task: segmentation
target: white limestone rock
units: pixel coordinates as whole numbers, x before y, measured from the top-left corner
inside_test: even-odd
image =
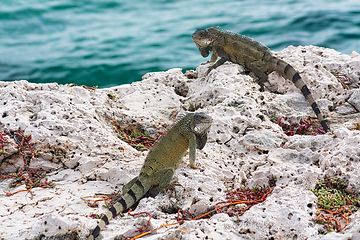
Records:
[[[24,184],[13,189],[8,186],[12,179],[0,179],[0,238],[8,239],[75,238],[83,239],[96,226],[97,220],[87,217],[93,213],[102,213],[106,211],[100,202],[97,208],[90,208],[82,198],[99,194],[109,194],[118,190],[138,173],[147,154],[137,151],[118,138],[116,128],[130,130],[136,127],[146,131],[153,137],[170,126],[182,108],[190,109],[189,102],[214,118],[205,149],[197,151],[197,169],[190,169],[187,155],[173,177],[182,185],[175,187],[175,192],[170,191],[141,199],[135,212],[148,211],[152,216],[150,229],[175,221],[177,209],[181,209],[199,214],[213,208],[217,202],[226,201],[226,191],[243,186],[250,187],[267,184],[270,177],[275,176],[277,185],[266,201],[252,207],[239,217],[230,217],[224,213],[217,213],[209,219],[202,219],[158,229],[143,239],[341,239],[355,239],[359,237],[360,215],[356,213],[349,217],[350,223],[343,233],[317,234],[322,226],[311,221],[317,211],[316,196],[309,190],[326,175],[343,177],[348,180],[350,189],[360,192],[360,130],[351,130],[360,119],[358,104],[359,100],[359,90],[345,90],[330,71],[336,71],[350,75],[355,81],[359,81],[360,54],[343,55],[333,50],[311,46],[299,47],[291,46],[275,54],[292,65],[298,70],[312,92],[332,131],[326,135],[308,136],[286,136],[278,125],[270,120],[274,113],[295,120],[315,115],[297,88],[288,80],[275,73],[270,74],[268,88],[282,94],[276,94],[269,91],[261,92],[252,74],[244,76],[244,69],[238,65],[228,63],[206,74],[209,64],[202,65],[184,75],[180,69],[171,69],[165,72],[147,73],[140,82],[105,89],[89,90],[76,86],[49,84],[34,84],[26,81],[0,82],[0,133],[9,133],[20,128],[27,134],[31,134],[37,156],[29,163],[33,167],[41,167],[48,172],[48,180],[57,183],[55,188],[33,188],[30,193],[22,192],[9,196],[5,193],[25,189]],[[143,215],[133,217],[126,214],[111,220],[101,234],[102,239],[111,239],[125,235],[135,235],[138,228],[146,226],[148,217]],[[19,171],[23,166],[23,160],[17,155],[17,144],[11,138],[5,148],[8,154],[0,154],[0,169],[2,173]],[[109,99],[108,94],[117,96]]]
[[[360,91],[359,89],[355,90],[348,101],[356,110],[358,113],[360,110]]]

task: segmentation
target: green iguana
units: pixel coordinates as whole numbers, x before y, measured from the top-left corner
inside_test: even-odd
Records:
[[[171,127],[169,131],[157,141],[148,154],[138,176],[133,179],[123,187],[122,195],[118,201],[104,215],[87,240],[92,240],[96,238],[111,218],[128,209],[143,197],[152,187],[157,186],[162,191],[168,187],[173,176],[175,169],[178,167],[189,148],[190,167],[195,168],[195,160],[196,148],[201,149],[205,146],[207,139],[207,133],[213,121],[211,117],[203,113],[188,113],[178,121],[175,125]]]
[[[305,97],[315,113],[326,133],[329,129],[310,91],[296,70],[290,65],[284,61],[273,56],[268,48],[262,44],[248,37],[227,31],[220,30],[218,27],[212,27],[207,29],[198,29],[192,34],[192,38],[203,57],[207,57],[212,50],[211,62],[215,62],[219,56],[221,58],[208,69],[207,73],[228,61],[239,64],[253,72],[255,76],[259,78],[259,83],[263,92],[265,82],[268,81],[268,73],[275,71],[287,79],[291,80],[302,93]]]

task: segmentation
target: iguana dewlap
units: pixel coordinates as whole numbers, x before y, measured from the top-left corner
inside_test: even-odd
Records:
[[[208,73],[213,69],[214,69],[228,61],[239,64],[253,72],[255,76],[259,78],[259,83],[263,91],[264,83],[268,81],[268,73],[275,71],[287,79],[291,80],[302,93],[312,108],[326,133],[329,129],[310,91],[296,70],[290,65],[284,61],[273,56],[268,48],[259,42],[253,40],[245,36],[230,32],[221,30],[217,27],[213,27],[206,29],[198,29],[192,34],[192,38],[203,57],[207,57],[212,50],[211,62],[215,62],[219,56],[221,58],[208,69]]]
[[[178,167],[189,148],[190,166],[196,169],[195,162],[195,158],[196,148],[201,149],[205,146],[207,139],[207,133],[213,121],[211,117],[203,113],[188,113],[183,117],[162,136],[151,149],[146,158],[139,175],[132,180],[123,187],[122,195],[118,201],[104,215],[87,240],[95,239],[111,218],[128,209],[141,199],[151,187],[158,186],[162,190],[167,188],[173,176],[175,169]]]

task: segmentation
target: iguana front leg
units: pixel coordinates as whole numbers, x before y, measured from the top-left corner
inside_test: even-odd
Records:
[[[189,154],[190,163],[190,167],[194,169],[198,169],[197,168],[195,164],[196,154],[196,138],[195,133],[191,139],[190,138]]]
[[[213,49],[213,53],[211,58],[211,62],[215,62],[218,56],[222,57],[214,64],[208,69],[206,74],[208,74],[212,71],[211,70],[215,69],[226,62],[227,61],[231,60],[230,59],[229,55],[223,50],[221,49]]]
[[[218,55],[217,54],[213,52],[211,58],[211,60],[210,61],[214,63],[215,63],[218,57]]]

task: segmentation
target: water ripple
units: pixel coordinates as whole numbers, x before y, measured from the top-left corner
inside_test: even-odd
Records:
[[[26,79],[33,82],[51,82],[85,84],[91,86],[96,85],[103,87],[122,84],[140,80],[142,75],[150,71],[162,71],[176,67],[187,69],[193,69],[206,60],[202,58],[190,37],[193,31],[198,28],[218,25],[224,29],[247,35],[263,43],[276,51],[291,45],[315,45],[333,48],[343,53],[360,52],[360,6],[357,0],[341,0],[297,1],[290,0],[274,1],[267,0],[257,1],[246,0],[242,1],[188,0],[176,1],[162,0],[140,1],[109,0],[99,1],[95,0],[77,1],[67,0],[43,1],[37,0],[31,1],[13,0],[0,2],[0,80],[9,80]]]

